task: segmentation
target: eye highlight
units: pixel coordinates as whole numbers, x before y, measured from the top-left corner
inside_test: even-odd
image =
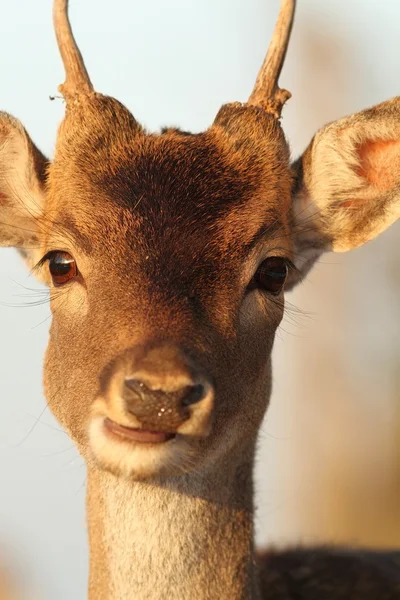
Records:
[[[287,259],[280,257],[269,257],[260,264],[249,286],[249,289],[260,289],[274,295],[279,295],[285,284],[288,272],[288,263]]]
[[[54,251],[45,256],[43,260],[47,260],[50,274],[54,285],[59,286],[64,284],[75,278],[78,274],[77,266],[74,258],[69,253],[61,251]]]

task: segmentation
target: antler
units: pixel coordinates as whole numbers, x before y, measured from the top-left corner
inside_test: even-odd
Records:
[[[58,45],[64,65],[66,76],[65,83],[59,86],[59,90],[67,101],[71,97],[81,94],[93,93],[94,89],[87,71],[81,54],[74,38],[68,16],[68,0],[54,0],[53,11],[53,21]]]
[[[274,32],[268,51],[257,77],[255,85],[248,101],[249,104],[263,106],[264,109],[273,114],[276,118],[280,117],[281,111],[284,104],[291,96],[291,93],[278,87],[278,80],[285,58],[291,32],[294,16],[296,0],[282,0],[281,6]]]

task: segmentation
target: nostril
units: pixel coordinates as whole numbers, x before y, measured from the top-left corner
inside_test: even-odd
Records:
[[[129,378],[125,378],[124,383],[125,392],[132,393],[136,395],[141,396],[146,389],[146,388],[145,384],[141,381],[137,379],[131,377]]]
[[[202,384],[198,384],[188,388],[188,390],[182,400],[182,406],[188,406],[196,403],[203,399],[206,393],[206,387]]]

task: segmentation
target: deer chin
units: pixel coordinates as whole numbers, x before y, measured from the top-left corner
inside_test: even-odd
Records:
[[[111,421],[107,416],[97,416],[92,417],[89,426],[89,444],[92,457],[99,467],[121,477],[140,480],[183,474],[195,469],[200,466],[202,453],[199,446],[199,438],[179,433],[167,435],[160,432],[141,431]]]

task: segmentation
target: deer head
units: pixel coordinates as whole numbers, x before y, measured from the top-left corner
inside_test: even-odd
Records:
[[[290,289],[324,251],[345,251],[371,240],[400,216],[400,97],[329,125],[318,132],[301,158],[293,164],[280,121],[281,108],[290,94],[277,86],[294,16],[295,0],[283,0],[273,40],[248,102],[223,105],[208,131],[197,135],[166,128],[161,134],[148,134],[120,102],[95,92],[73,37],[67,15],[67,0],[54,0],[54,20],[57,39],[66,72],[66,81],[60,88],[66,102],[66,114],[58,132],[55,156],[51,162],[42,155],[19,122],[3,112],[0,119],[0,244],[17,247],[40,280],[50,285],[53,317],[43,379],[49,405],[87,459],[116,474],[136,478],[163,476],[205,466],[221,457],[251,451],[270,396],[270,356],[276,330],[284,313],[284,292]]]

